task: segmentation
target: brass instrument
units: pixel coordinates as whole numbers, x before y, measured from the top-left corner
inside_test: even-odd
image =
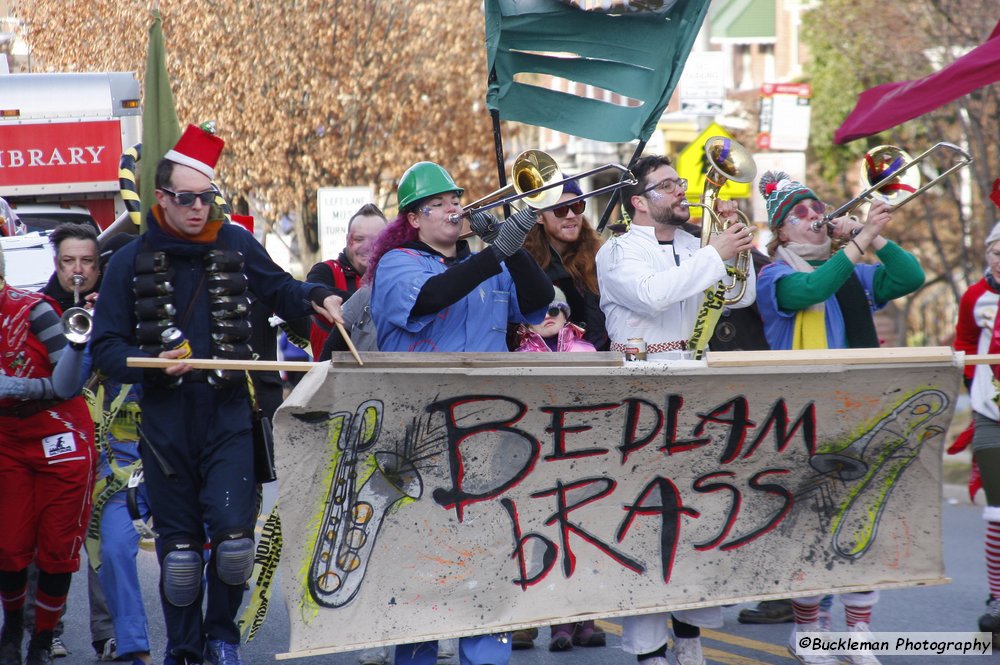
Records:
[[[80,289],[85,280],[84,276],[79,274],[74,274],[72,277],[72,282],[74,291],[73,304],[75,306],[79,303],[80,299],[79,295],[80,293]]]
[[[832,220],[849,214],[861,205],[875,199],[885,202],[894,211],[917,197],[952,173],[974,161],[967,151],[952,143],[939,142],[915,158],[900,148],[892,145],[877,146],[866,153],[861,164],[861,178],[865,191],[811,225],[813,231],[831,225]],[[920,187],[920,172],[912,168],[940,149],[945,149],[959,154],[960,160],[926,184]]]
[[[628,169],[618,164],[607,164],[576,175],[571,178],[564,178],[558,165],[552,157],[540,150],[526,150],[515,158],[511,174],[511,184],[495,191],[463,207],[462,213],[453,215],[448,219],[455,224],[461,223],[462,219],[493,208],[507,205],[521,200],[539,213],[627,186],[633,185],[637,182]],[[560,203],[564,184],[569,181],[582,179],[610,169],[619,171],[623,176],[619,181]]]
[[[64,335],[70,344],[86,345],[90,338],[93,326],[91,313],[86,309],[79,307],[73,307],[66,310],[61,317],[61,321]]]
[[[703,209],[704,217],[702,221],[701,246],[705,247],[711,241],[712,235],[724,232],[732,223],[722,221],[714,209],[719,191],[729,180],[741,183],[752,182],[756,174],[756,166],[751,156],[740,144],[725,137],[717,136],[709,138],[705,145],[705,152],[709,167],[706,175],[704,188],[700,203],[685,203],[689,207],[699,207]],[[749,273],[753,268],[750,250],[745,250],[738,255],[734,264],[730,269],[732,276],[729,281],[723,280],[723,289],[727,292],[740,285],[737,296],[725,298],[725,304],[729,305],[734,304],[743,298]],[[753,225],[744,212],[737,211],[744,225],[752,229]]]

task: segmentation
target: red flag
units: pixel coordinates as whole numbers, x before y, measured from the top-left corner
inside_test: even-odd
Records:
[[[859,95],[855,108],[836,132],[834,138],[835,144],[841,144],[886,130],[938,108],[981,87],[1000,81],[1000,22],[998,22],[991,35],[984,43],[940,70],[920,79],[884,84],[868,89]]]

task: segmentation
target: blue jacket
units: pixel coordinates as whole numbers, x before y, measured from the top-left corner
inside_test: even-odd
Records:
[[[778,305],[777,296],[777,283],[784,276],[795,273],[795,269],[782,261],[776,261],[761,270],[757,280],[757,304],[763,323],[769,347],[774,350],[792,349],[796,317],[799,312],[782,310]],[[827,348],[838,349],[848,348],[843,312],[835,294],[825,301],[825,324],[827,340]],[[854,267],[854,272],[858,277],[866,295],[870,310],[869,315],[884,307],[885,303],[877,302],[874,295],[873,282],[876,271],[881,265],[859,264]]]
[[[428,279],[448,269],[442,256],[413,248],[402,248],[388,251],[380,260],[373,286],[371,312],[378,332],[378,347],[380,351],[471,352],[506,352],[507,323],[539,323],[544,317],[544,310],[529,313],[530,321],[520,311],[514,282],[506,266],[501,264],[501,272],[486,279],[473,288],[468,295],[442,311],[418,317],[411,316],[411,311],[424,284]]]

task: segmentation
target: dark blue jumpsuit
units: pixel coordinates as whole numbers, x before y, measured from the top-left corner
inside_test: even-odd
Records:
[[[251,413],[245,381],[219,389],[208,384],[201,373],[186,375],[181,387],[171,388],[144,380],[146,370],[126,367],[127,357],[148,355],[138,348],[134,333],[137,320],[134,313],[135,296],[132,286],[136,253],[143,251],[166,251],[174,270],[175,321],[190,341],[194,358],[211,358],[210,315],[203,257],[212,249],[238,250],[243,254],[250,291],[287,321],[312,314],[309,294],[324,286],[296,281],[275,264],[252,235],[236,225],[223,224],[214,244],[199,244],[166,234],[151,213],[146,234],[117,252],[108,265],[94,318],[92,349],[95,365],[116,381],[143,385],[141,454],[161,564],[165,554],[164,545],[178,541],[202,543],[235,528],[253,532],[255,520],[255,484],[252,449]],[[161,596],[171,653],[200,663],[206,638],[238,644],[239,634],[235,620],[243,596],[244,586],[229,586],[219,580],[212,565],[207,566],[207,607],[202,617],[202,594],[190,607],[174,607]]]

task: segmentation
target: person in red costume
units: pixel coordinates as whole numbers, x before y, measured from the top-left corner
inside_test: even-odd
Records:
[[[10,287],[4,280],[4,263],[0,254],[0,393],[0,514],[4,515],[0,544],[0,595],[4,616],[0,640],[0,665],[21,665],[24,636],[24,613],[28,565],[34,562],[39,570],[34,627],[27,650],[26,665],[50,665],[53,631],[66,601],[73,573],[80,567],[79,551],[88,521],[95,460],[93,423],[81,392],[80,376],[84,343],[69,344],[63,334],[58,305],[47,296]]]
[[[979,631],[993,633],[995,643],[1000,635],[1000,432],[997,383],[998,365],[966,365],[965,380],[970,395],[974,427],[971,442],[974,458],[980,472],[980,481],[987,498],[982,517],[986,523],[985,554],[989,595],[985,612],[978,620]],[[1000,330],[996,325],[998,307],[1000,303],[1000,222],[992,228],[986,239],[985,246],[986,269],[983,278],[969,287],[960,300],[954,345],[956,350],[971,354],[1000,353]],[[995,201],[1000,207],[1000,196]]]

